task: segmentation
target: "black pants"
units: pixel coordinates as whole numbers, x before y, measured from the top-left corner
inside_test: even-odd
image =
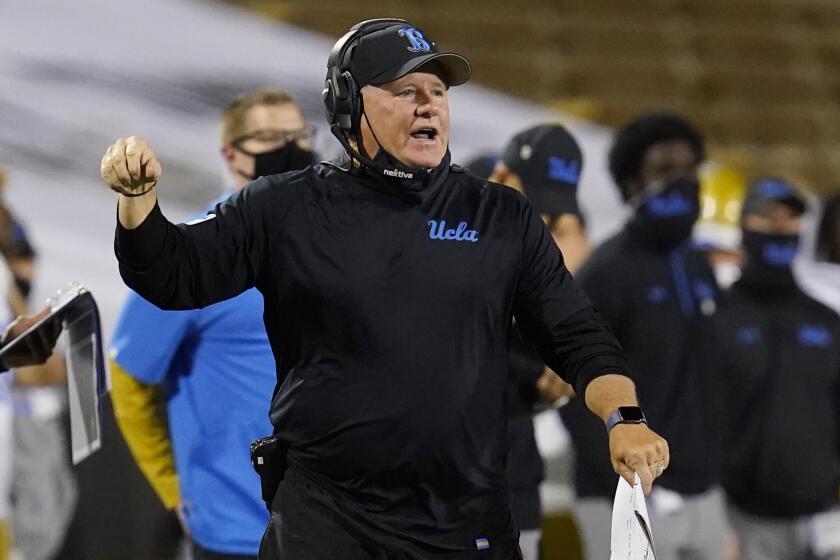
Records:
[[[280,485],[272,506],[271,519],[261,542],[259,560],[424,560],[428,559],[453,560],[522,560],[517,540],[500,543],[494,543],[490,551],[443,551],[386,535],[374,534],[349,521],[348,517],[338,513],[338,506],[330,495],[306,481],[292,470],[288,470]]]
[[[247,555],[228,554],[211,551],[202,547],[194,542],[192,544],[193,560],[257,560],[257,556]]]

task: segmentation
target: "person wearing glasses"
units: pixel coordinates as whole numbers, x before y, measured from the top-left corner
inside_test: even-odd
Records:
[[[131,291],[112,338],[111,363],[113,401],[118,424],[139,466],[166,507],[176,510],[191,540],[194,560],[255,558],[269,516],[260,494],[260,482],[249,463],[249,444],[272,430],[266,413],[276,379],[274,361],[262,320],[263,296],[254,288],[234,298],[204,308],[188,311],[163,311]],[[310,145],[312,135],[297,104],[286,92],[265,88],[242,94],[223,113],[220,125],[221,152],[235,187],[219,200],[212,202],[211,208],[258,177],[301,169],[315,161]]]

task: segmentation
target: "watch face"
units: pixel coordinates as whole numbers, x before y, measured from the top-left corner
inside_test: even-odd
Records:
[[[645,420],[645,418],[640,408],[638,407],[619,407],[619,412],[624,422],[641,422]]]

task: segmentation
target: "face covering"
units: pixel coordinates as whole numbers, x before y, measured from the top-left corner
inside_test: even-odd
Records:
[[[254,180],[264,176],[278,174],[290,171],[303,169],[315,162],[314,152],[299,147],[293,140],[274,150],[261,153],[252,153],[238,148],[241,152],[254,157],[255,164],[253,176],[249,176],[242,172],[238,171],[241,176]]]
[[[787,285],[793,282],[791,267],[798,250],[799,234],[773,234],[743,229],[742,243],[747,259],[742,276],[747,280],[764,284],[779,285]]]
[[[664,188],[653,194],[642,193],[643,197],[637,206],[635,214],[629,223],[631,230],[660,250],[669,250],[677,247],[689,238],[700,211],[699,196],[699,183],[696,177],[684,177],[666,184]]]
[[[20,276],[14,275],[14,280],[17,288],[24,299],[28,299],[31,292],[32,285],[30,281]]]

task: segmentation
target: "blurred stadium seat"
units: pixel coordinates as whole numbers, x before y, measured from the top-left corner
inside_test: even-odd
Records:
[[[469,0],[456,0],[419,5],[397,0],[372,3],[362,0],[314,3],[298,0],[277,3],[266,0],[230,0],[236,5],[337,36],[350,24],[363,18],[399,15],[435,29],[435,35],[452,48],[470,56],[479,82],[567,110],[580,109],[581,115],[615,127],[642,110],[665,109],[680,111],[699,123],[711,139],[714,155],[725,163],[747,164],[747,172],[782,175],[804,181],[817,190],[828,189],[840,173],[840,125],[840,36],[835,32],[840,21],[840,3],[830,0],[641,0],[634,2],[593,3],[586,0],[530,0],[527,9],[499,0],[483,2],[479,13]]]

